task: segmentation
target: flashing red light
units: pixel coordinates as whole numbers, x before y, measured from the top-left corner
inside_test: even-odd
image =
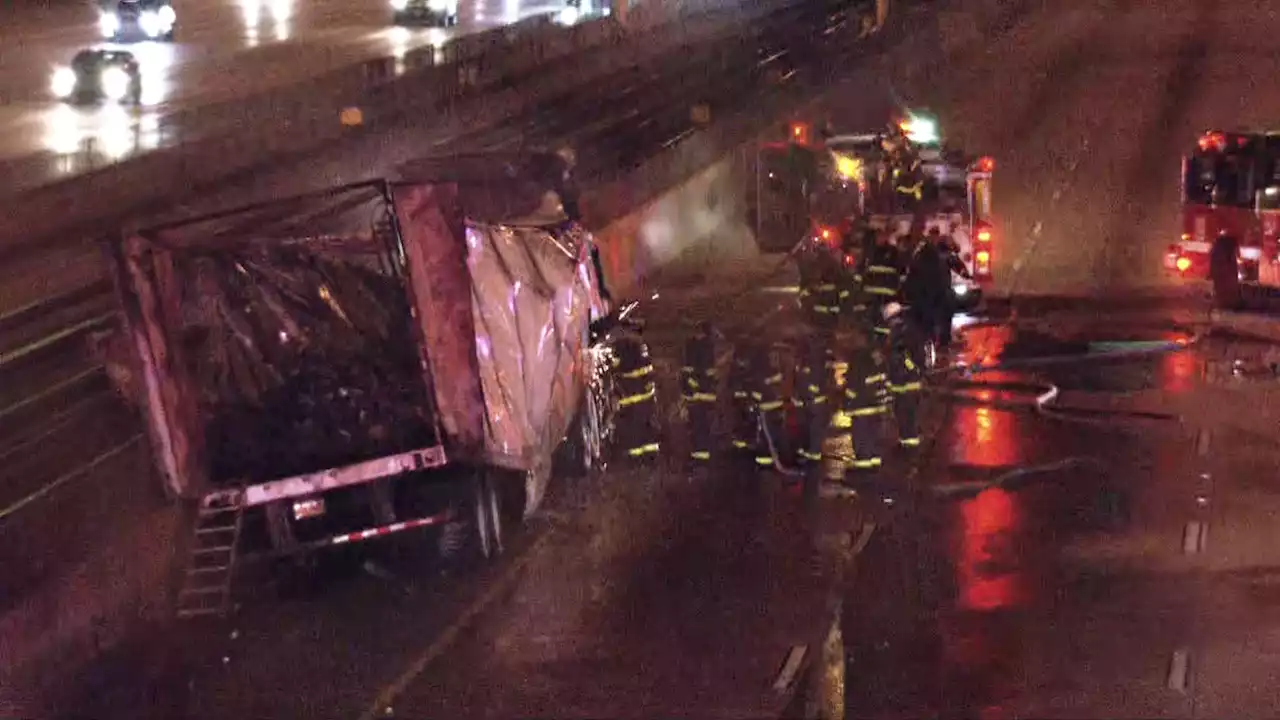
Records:
[[[1179,273],[1185,273],[1190,269],[1192,262],[1190,258],[1184,255],[1179,255],[1175,261],[1175,266]]]
[[[977,252],[976,256],[976,260],[979,265],[988,265],[990,261],[990,254],[987,250],[982,250]]]
[[[830,228],[822,228],[820,231],[820,235],[823,240],[829,241],[832,237],[833,234]]]
[[[810,129],[808,125],[803,123],[793,123],[790,128],[790,133],[791,141],[795,143],[805,145],[809,144],[810,133]]]
[[[985,156],[978,159],[976,166],[979,172],[990,173],[994,171],[995,167],[995,162],[993,158],[988,156]]]
[[[1202,151],[1221,151],[1225,150],[1226,144],[1226,139],[1224,134],[1219,132],[1210,132],[1203,135],[1198,141],[1199,147]]]
[[[844,264],[847,266],[851,266],[855,265],[856,259],[853,255],[846,254],[844,257]]]
[[[977,233],[977,240],[981,243],[988,243],[992,240],[992,235],[990,230],[986,228],[981,228]]]

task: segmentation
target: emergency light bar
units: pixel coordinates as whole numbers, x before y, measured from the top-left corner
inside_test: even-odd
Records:
[[[936,122],[930,119],[912,116],[900,122],[899,127],[910,141],[919,144],[934,144],[940,141]]]

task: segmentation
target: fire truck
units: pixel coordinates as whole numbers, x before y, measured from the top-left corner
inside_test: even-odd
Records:
[[[1280,247],[1276,241],[1280,231],[1280,132],[1228,132],[1212,130],[1203,133],[1182,161],[1181,181],[1182,231],[1180,241],[1170,247],[1164,258],[1165,269],[1183,277],[1212,280],[1214,298],[1221,307],[1240,307],[1249,289],[1280,286]]]
[[[953,286],[962,307],[976,304],[991,281],[996,246],[992,207],[992,184],[995,162],[991,157],[974,157],[943,145],[932,120],[906,116],[895,125],[898,131],[857,134],[822,133],[815,138],[812,126],[803,122],[790,123],[787,139],[762,144],[757,163],[757,234],[763,250],[785,251],[807,236],[813,242],[840,248],[852,227],[851,218],[866,218],[871,225],[898,234],[923,234],[934,228],[954,240],[971,279],[955,275]],[[920,191],[918,197],[895,192],[887,147],[905,141],[920,162]]]

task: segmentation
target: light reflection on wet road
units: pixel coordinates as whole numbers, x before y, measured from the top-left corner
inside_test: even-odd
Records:
[[[1043,364],[1027,370],[998,370],[977,375],[950,406],[924,485],[961,490],[937,496],[922,492],[915,506],[894,517],[859,562],[858,597],[847,597],[845,637],[849,647],[848,716],[853,717],[1006,717],[1059,700],[1065,679],[1043,668],[1042,657],[1057,651],[1078,656],[1082,648],[1060,647],[1070,628],[1059,612],[1063,605],[1079,601],[1072,595],[1081,578],[1062,564],[1061,553],[1078,541],[1124,535],[1131,520],[1134,493],[1148,492],[1149,465],[1182,451],[1163,438],[1148,437],[1117,427],[1065,424],[1035,414],[1033,400],[1050,383],[1097,391],[1126,391],[1157,387],[1175,391],[1188,387],[1199,366],[1196,352],[1179,352],[1103,361],[1098,368],[1085,364]],[[1042,334],[995,326],[975,328],[968,336],[963,360],[985,364],[1007,359],[1030,359],[1059,354],[1084,356],[1101,341],[1176,340],[1177,333],[1137,332],[1121,337]],[[1031,476],[1003,487],[975,487],[1017,468],[1048,464],[1074,457],[1102,462]],[[1093,714],[1125,713],[1100,696]]]

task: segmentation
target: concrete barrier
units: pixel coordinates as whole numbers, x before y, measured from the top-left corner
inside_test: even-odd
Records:
[[[720,7],[693,15],[667,18],[665,23],[624,29],[608,18],[563,28],[537,16],[511,26],[463,37],[443,47],[446,63],[428,62],[423,50],[397,75],[395,58],[378,59],[338,71],[295,88],[280,89],[244,100],[186,111],[162,128],[163,148],[94,171],[20,194],[7,204],[10,210],[0,217],[0,262],[17,252],[90,236],[172,198],[172,188],[203,188],[281,157],[320,149],[352,131],[337,121],[344,107],[360,106],[367,123],[392,121],[408,112],[446,113],[465,103],[483,103],[489,93],[510,88],[543,74],[573,72],[608,62],[600,57],[571,61],[573,54],[634,51],[633,43],[622,41],[629,36],[646,37],[656,50],[688,36],[687,27],[737,27],[786,2],[755,0],[736,7]],[[537,101],[531,92],[525,101]]]

